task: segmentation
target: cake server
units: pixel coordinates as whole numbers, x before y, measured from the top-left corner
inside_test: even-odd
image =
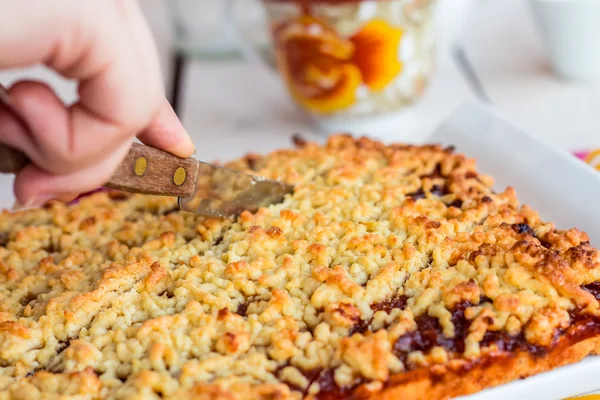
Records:
[[[133,143],[128,153],[108,182],[103,186],[133,193],[178,197],[179,207],[183,210],[206,216],[227,218],[236,216],[244,210],[255,211],[264,206],[282,201],[286,194],[292,191],[293,187],[282,182],[270,180],[217,166],[191,158],[183,159],[149,146]],[[30,162],[23,153],[0,143],[0,173],[16,173]],[[27,129],[27,125],[21,115],[12,103],[5,89],[0,84],[0,105],[9,112]]]

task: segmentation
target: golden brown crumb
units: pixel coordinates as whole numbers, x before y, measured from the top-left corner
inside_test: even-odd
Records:
[[[322,399],[385,396],[395,390],[406,398],[447,397],[469,392],[519,377],[492,378],[485,368],[509,353],[518,356],[520,377],[576,360],[597,350],[595,344],[577,345],[600,334],[599,312],[600,284],[600,252],[589,245],[587,236],[578,230],[558,231],[529,207],[520,205],[512,188],[495,194],[492,179],[477,172],[474,161],[439,146],[384,145],[368,139],[337,135],[324,146],[302,141],[295,150],[283,150],[264,156],[251,155],[227,166],[294,184],[296,190],[280,204],[242,215],[235,221],[209,219],[179,211],[173,199],[108,192],[95,194],[70,207],[56,202],[43,209],[1,214],[0,228],[0,399],[44,398],[173,399]],[[478,385],[456,386],[462,370]],[[530,359],[545,360],[536,367],[526,368]],[[555,360],[557,349],[571,349]]]

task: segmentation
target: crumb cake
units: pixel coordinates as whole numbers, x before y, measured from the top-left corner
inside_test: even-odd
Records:
[[[295,184],[295,191],[282,202],[252,213],[244,212],[234,221],[205,218],[177,210],[175,199],[110,192],[97,193],[69,206],[54,201],[41,209],[2,214],[0,218],[0,399],[215,399],[219,400],[286,399],[445,399],[474,392],[577,361],[600,350],[600,255],[577,228],[561,232],[526,205],[520,205],[512,188],[494,193],[492,179],[477,172],[474,161],[441,146],[384,145],[368,139],[337,135],[322,146],[297,139],[295,150],[281,150],[265,156],[251,155],[230,163],[229,167]]]

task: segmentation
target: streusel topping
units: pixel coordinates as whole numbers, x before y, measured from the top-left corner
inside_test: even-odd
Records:
[[[527,206],[520,206],[512,188],[495,194],[492,179],[477,172],[474,161],[439,146],[385,146],[372,140],[335,136],[324,146],[301,142],[296,150],[279,151],[263,157],[251,155],[228,166],[295,185],[295,191],[280,204],[242,215],[235,221],[209,219],[179,211],[173,199],[110,192],[95,194],[70,207],[56,202],[43,209],[1,214],[0,228],[0,399],[50,398],[179,399],[330,399],[348,393],[360,384],[365,391],[379,391],[391,376],[422,368],[461,368],[476,360],[505,351],[544,352],[569,335],[569,327],[584,317],[598,315],[600,288],[600,256],[579,230],[558,231]]]

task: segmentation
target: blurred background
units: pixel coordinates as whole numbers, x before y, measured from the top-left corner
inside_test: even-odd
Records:
[[[367,133],[386,141],[425,141],[435,128],[465,101],[479,101],[490,103],[503,115],[535,135],[573,152],[587,152],[600,146],[600,76],[600,51],[597,39],[600,35],[600,2],[592,0],[439,0],[434,4],[437,62],[421,98],[402,109],[399,120],[391,131],[373,133],[358,125],[353,134]],[[270,42],[264,11],[258,0],[140,0],[157,42],[167,93],[197,145],[197,157],[209,161],[223,161],[251,152],[263,153],[289,145],[291,136],[298,133],[309,139],[323,141],[328,131],[319,126],[291,100],[280,78],[268,67]],[[50,82],[67,103],[76,100],[75,85],[41,68],[0,72],[0,82],[7,84],[24,77],[42,79]],[[1,177],[1,206],[11,206],[10,177]],[[232,13],[224,12],[224,3],[232,3]],[[584,26],[583,18],[599,21]],[[576,5],[568,9],[555,7],[564,4]],[[581,65],[589,66],[588,70],[577,69]]]

